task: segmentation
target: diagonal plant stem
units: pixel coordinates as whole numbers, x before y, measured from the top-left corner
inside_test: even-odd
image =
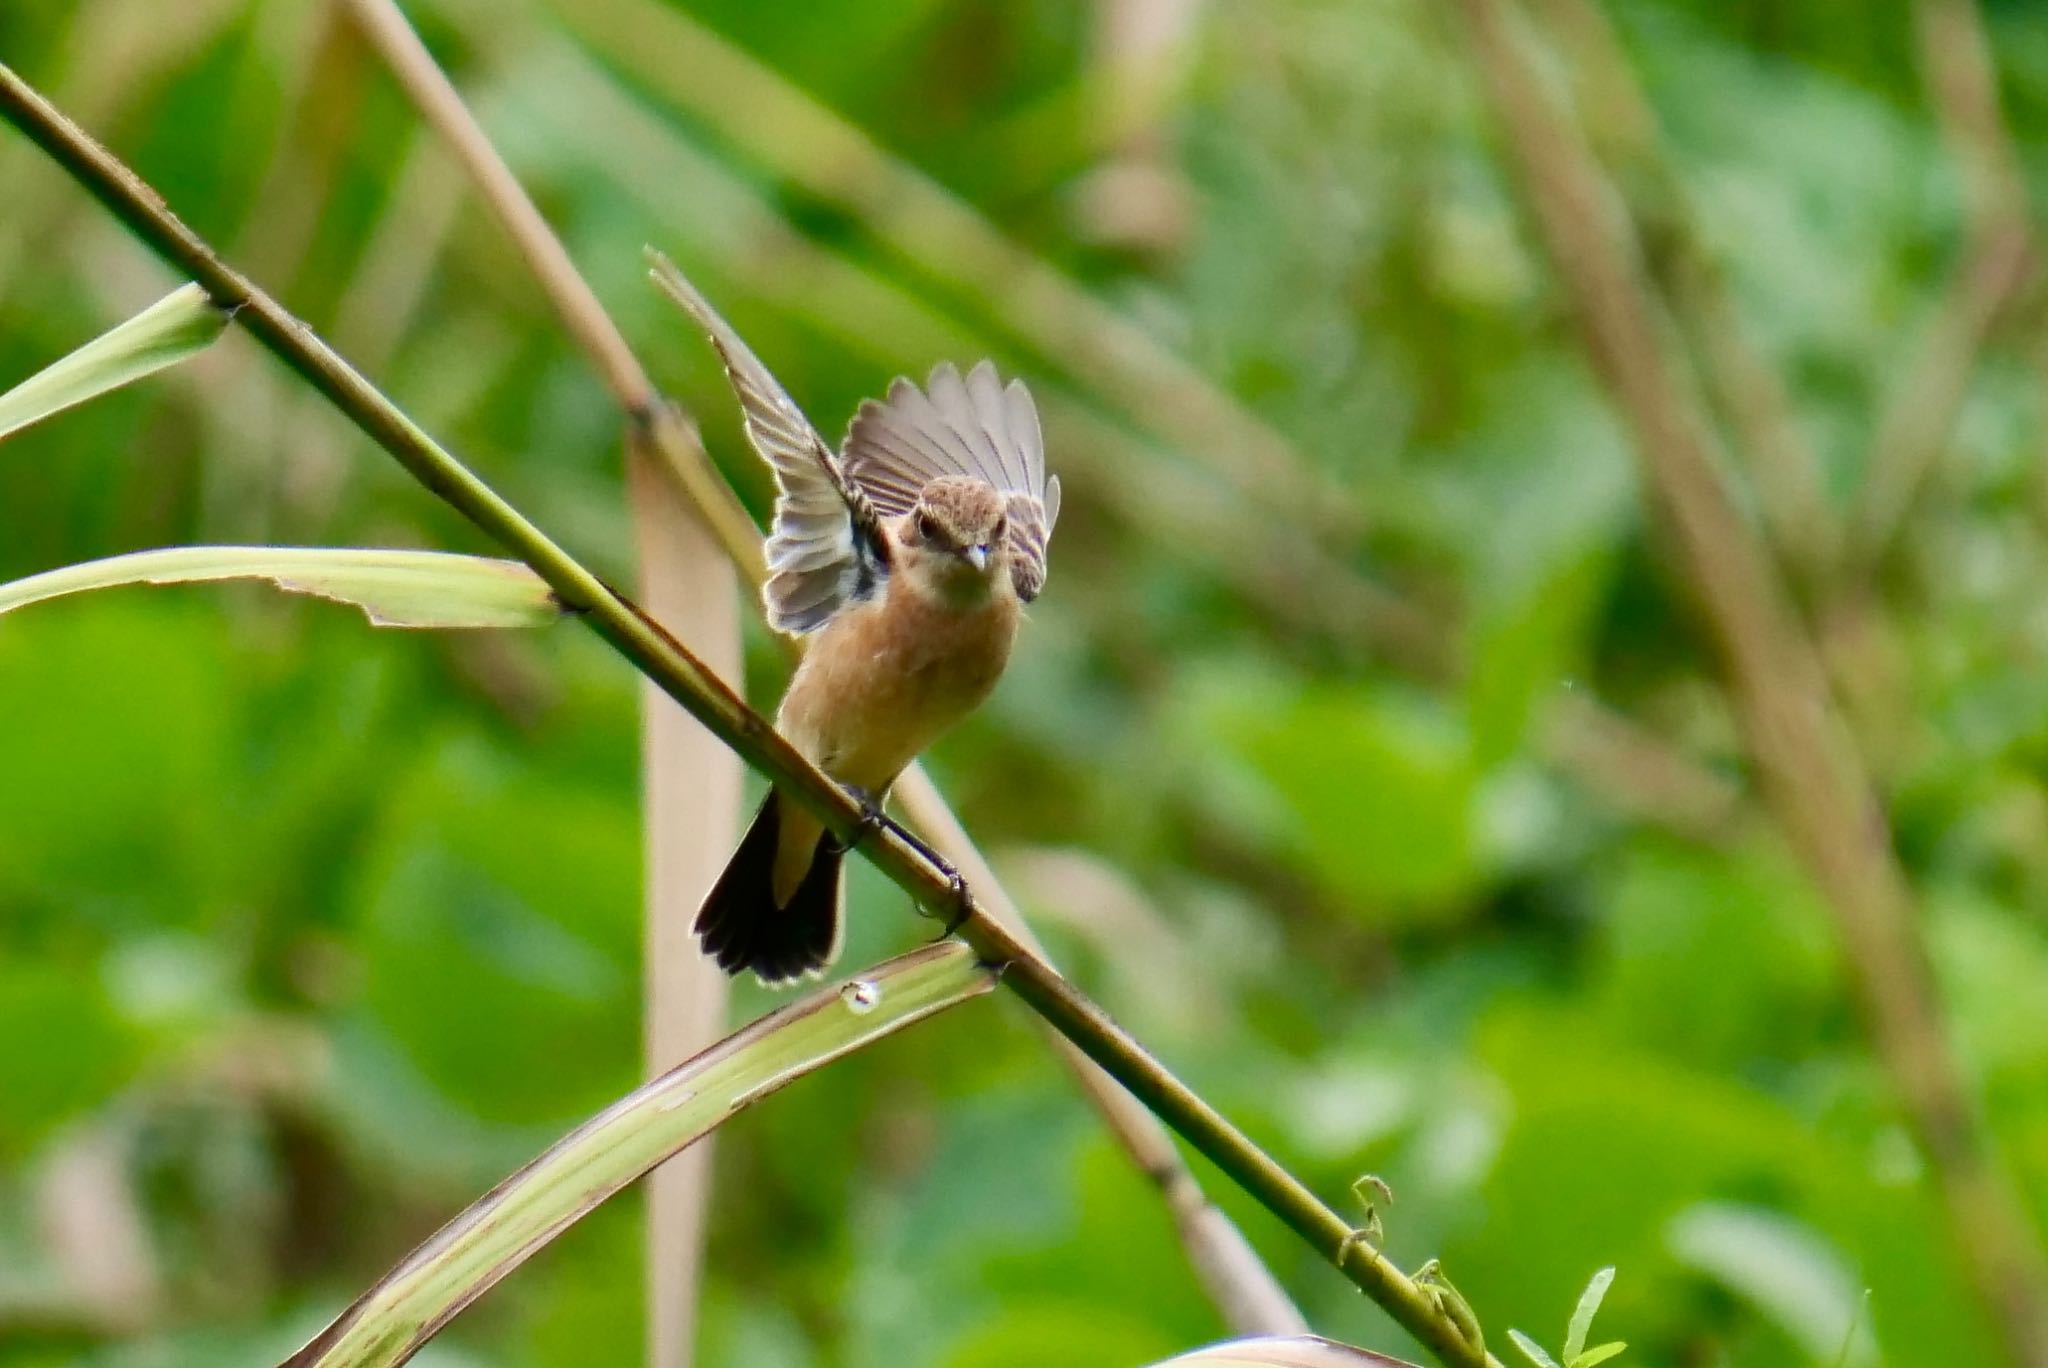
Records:
[[[1105,1123],[1143,1177],[1156,1188],[1169,1213],[1190,1266],[1227,1325],[1240,1334],[1306,1333],[1307,1320],[1235,1223],[1209,1199],[1160,1120],[1065,1036],[1053,1033],[1053,1041]],[[1044,947],[928,774],[918,765],[899,778],[896,794],[922,830],[990,904],[990,912],[1040,959],[1047,960]]]
[[[1971,228],[1980,237],[2003,221],[2026,215],[2026,195],[2019,157],[2001,109],[1992,45],[1977,0],[1914,0],[1912,14],[1923,75],[1951,152],[1962,170]]]
[[[1639,244],[1614,212],[1613,192],[1544,90],[1528,42],[1504,0],[1459,0],[1479,67],[1537,228],[1573,303],[1587,353],[1633,432],[1645,491],[1672,534],[1675,554],[1721,652],[1734,707],[1766,798],[1831,907],[1868,1030],[1926,1155],[1964,1269],[2015,1368],[2048,1364],[2048,1270],[2016,1184],[1994,1152],[1952,1055],[1931,974],[1913,922],[1912,896],[1867,772],[1838,718],[1818,652],[1804,632],[1762,545],[1739,511],[1722,476],[1703,421],[1668,357],[1665,332],[1643,273]]]
[[[868,858],[880,872],[933,914],[957,919],[956,933],[1002,973],[1002,982],[1106,1070],[1245,1191],[1325,1257],[1444,1363],[1467,1368],[1497,1364],[1445,1309],[1441,1291],[1419,1285],[1353,1232],[1347,1223],[991,916],[891,824],[868,832],[862,808],[663,628],[569,554],[416,425],[307,327],[220,258],[170,211],[159,195],[1,63],[0,111],[162,259],[195,279],[263,345],[322,394],[427,488],[534,569],[569,609],[758,771]]]
[[[629,414],[665,408],[628,343],[577,270],[572,259],[393,0],[346,0],[353,14],[429,124],[442,136],[515,242],[570,332]],[[1305,1332],[1306,1322],[1278,1282],[1226,1216],[1209,1202],[1158,1120],[1066,1041],[1054,1036],[1061,1054],[1142,1175],[1160,1189],[1192,1265],[1233,1329],[1242,1334]],[[997,918],[1043,959],[1042,946],[921,765],[912,767],[895,785],[895,795],[914,820],[968,876]],[[693,479],[680,482],[742,575],[757,586],[763,574],[760,534],[729,487],[712,472],[715,489]],[[693,440],[685,452],[662,451],[670,467],[709,468],[701,449]],[[688,436],[676,424],[646,434],[655,445]],[[657,1352],[657,1362],[672,1362],[677,1355]]]
[[[1668,298],[1674,316],[1693,345],[1714,404],[1725,418],[1779,560],[1794,578],[1811,585],[1831,569],[1839,548],[1839,520],[1827,497],[1820,457],[1800,426],[1782,376],[1768,364],[1749,335],[1722,262],[1709,241],[1692,194],[1675,171],[1656,115],[1601,0],[1536,0],[1536,9],[1569,56],[1579,124],[1613,169],[1644,241],[1646,266]]]
[[[1843,598],[1853,600],[1879,569],[1907,519],[1913,503],[1940,460],[1962,410],[1973,371],[1996,326],[2013,311],[2039,265],[2037,239],[2030,222],[2018,160],[2001,112],[1990,42],[1975,0],[1914,0],[1913,16],[1923,76],[1951,154],[1961,169],[1969,216],[1969,241],[1899,380],[1886,387],[1891,398],[1881,412],[1865,465],[1866,472],[1843,571]]]
[[[1919,494],[1942,457],[1963,408],[1977,363],[1996,325],[2009,312],[2036,263],[2031,233],[2023,219],[2009,218],[1989,226],[1969,248],[1934,309],[1900,378],[1886,386],[1891,398],[1882,409],[1865,463],[1865,476],[1842,567],[1842,594],[1851,597],[1864,589],[1896,541]]]

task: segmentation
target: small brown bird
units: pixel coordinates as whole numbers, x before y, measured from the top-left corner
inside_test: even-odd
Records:
[[[1032,399],[1020,380],[1003,386],[987,360],[963,377],[950,363],[935,367],[924,390],[899,377],[883,402],[863,401],[837,457],[733,329],[670,264],[659,262],[655,278],[708,332],[740,401],[750,442],[773,469],[779,491],[765,555],[770,576],[763,593],[771,626],[810,641],[778,711],[778,728],[814,763],[876,810],[902,769],[987,697],[1005,668],[1022,611],[1046,582],[1046,546],[1059,509],[1059,483],[1045,472],[1041,431]],[[771,985],[820,971],[835,958],[841,941],[843,847],[807,810],[771,791],[693,924],[704,948],[729,974],[749,970]]]

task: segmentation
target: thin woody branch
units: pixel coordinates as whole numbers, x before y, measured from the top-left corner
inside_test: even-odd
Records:
[[[584,622],[782,791],[817,816],[835,836],[850,841],[865,827],[863,810],[683,646],[562,548],[424,432],[300,321],[222,260],[169,210],[162,198],[5,66],[0,64],[0,113],[36,143],[160,257],[198,282],[262,344],[315,388],[431,491],[534,569]],[[1353,1232],[1346,1222],[990,916],[971,898],[957,933],[988,963],[1001,968],[1005,984],[1248,1193],[1329,1260],[1443,1362],[1461,1368],[1499,1367],[1449,1312],[1442,1292],[1414,1281]],[[861,853],[921,906],[943,916],[957,907],[947,876],[892,827],[863,838]]]

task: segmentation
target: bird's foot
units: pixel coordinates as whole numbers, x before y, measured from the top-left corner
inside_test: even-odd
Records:
[[[939,861],[946,874],[952,903],[951,913],[935,940],[943,940],[953,935],[974,913],[974,903],[971,891],[961,874],[949,864]]]
[[[843,839],[835,838],[841,850],[847,852],[852,851],[878,831],[895,825],[867,790],[853,785],[841,785],[844,790],[860,806],[860,815],[853,830]]]
[[[972,894],[965,880],[956,867],[928,843],[899,824],[891,823],[896,833],[938,869],[948,884],[951,907],[946,921],[936,940],[942,940],[952,935],[972,916],[974,909]],[[919,906],[920,915],[935,915]]]
[[[951,906],[950,914],[937,939],[942,940],[956,932],[973,914],[974,906],[971,890],[957,868],[928,843],[883,811],[870,793],[856,786],[843,785],[847,793],[861,805],[861,815],[854,829],[842,843],[842,848],[850,851],[879,830],[890,830],[938,869],[948,884]],[[934,915],[919,905],[920,915]]]

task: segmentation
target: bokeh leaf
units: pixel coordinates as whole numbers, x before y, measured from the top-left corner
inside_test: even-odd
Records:
[[[1766,1209],[1725,1203],[1699,1203],[1681,1213],[1670,1225],[1667,1238],[1674,1256],[1746,1300],[1777,1324],[1815,1362],[1826,1362],[1840,1351],[1844,1364],[1857,1365],[1873,1362],[1876,1351],[1860,1328],[1860,1288],[1837,1251],[1817,1232],[1797,1221]]]
[[[208,347],[225,328],[232,314],[214,304],[200,285],[190,283],[0,395],[0,438],[94,397],[175,364]]]
[[[397,1128],[396,1145],[420,1122],[390,1110],[392,1084],[419,1085],[419,1101],[448,1109],[433,1126],[437,1134],[453,1134],[464,1124],[545,1129],[516,1136],[516,1148],[461,1178],[469,1183],[503,1170],[542,1141],[629,1088],[639,1029],[631,1004],[642,946],[635,905],[639,874],[632,806],[615,792],[559,776],[537,777],[506,763],[468,732],[418,739],[411,764],[393,766],[387,803],[361,851],[361,876],[341,900],[360,962],[362,1022],[392,1057],[350,1060],[346,1073],[359,1120]],[[463,965],[463,1012],[446,1011],[444,989],[450,964]],[[587,1062],[575,1070],[533,1069],[529,1061],[553,1051]]]
[[[131,1027],[118,1018],[98,984],[82,984],[56,967],[34,963],[0,965],[0,1036],[18,1042],[37,1041],[35,1047],[0,1050],[0,1160],[16,1160],[61,1121],[102,1102],[124,1081],[139,1054]]]
[[[1260,786],[1279,841],[1335,895],[1347,901],[1367,920],[1397,924],[1443,921],[1485,871],[1474,833],[1477,778],[1461,720],[1421,699],[1393,691],[1294,686],[1278,680],[1256,679],[1217,689],[1197,707],[1212,739]]]
[[[159,585],[244,579],[267,580],[286,591],[313,595],[360,607],[374,626],[443,629],[513,628],[543,625],[560,616],[561,608],[546,584],[528,567],[516,561],[430,551],[377,549],[245,546],[192,546],[131,553],[60,568],[0,586],[0,614],[41,601],[90,590],[140,584]]]
[[[1651,836],[1637,842],[1614,864],[1605,899],[1610,908],[1595,939],[1593,993],[1623,1035],[1655,1043],[1679,1058],[1714,1060],[1770,1055],[1782,1046],[1788,1023],[1815,1021],[1825,1010],[1835,970],[1824,915],[1811,886],[1779,846],[1765,841],[1711,853]]]
[[[1587,627],[1606,581],[1608,566],[1605,555],[1588,552],[1550,564],[1482,611],[1474,626],[1473,663],[1466,691],[1475,753],[1482,763],[1495,763],[1509,756],[1520,743],[1542,704],[1573,683],[1583,664]]]

